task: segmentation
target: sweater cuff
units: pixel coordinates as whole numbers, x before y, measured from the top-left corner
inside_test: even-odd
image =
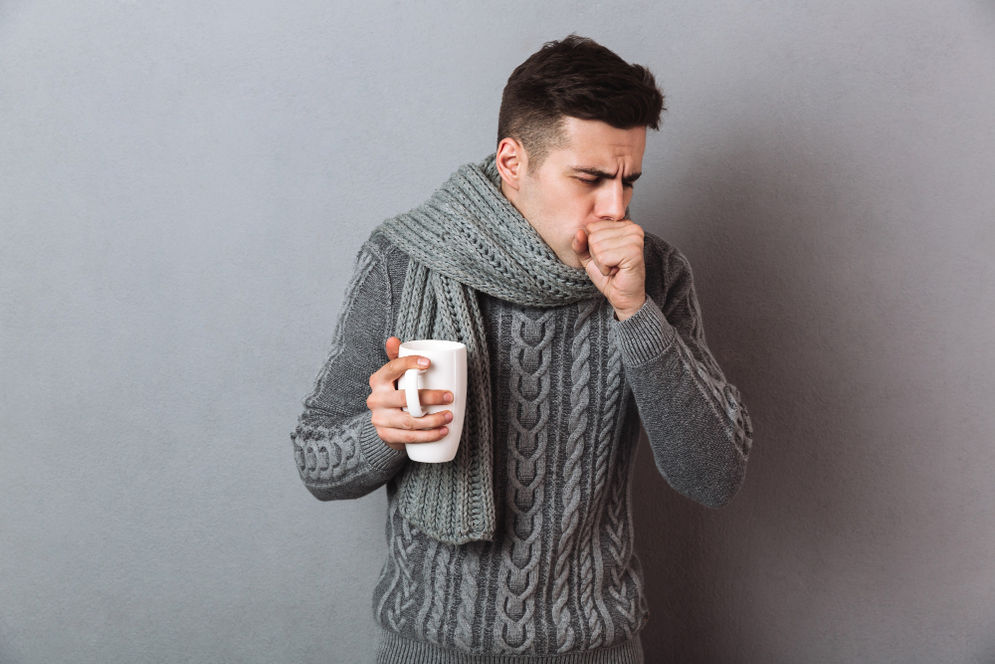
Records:
[[[406,452],[402,450],[395,450],[387,445],[379,436],[369,417],[367,417],[359,436],[359,445],[364,459],[374,468],[378,470],[394,470],[400,467],[407,458]]]
[[[651,298],[647,297],[642,307],[633,315],[627,319],[616,323],[614,329],[624,365],[631,367],[638,366],[658,357],[671,345],[676,335],[676,331],[665,318],[660,308]]]

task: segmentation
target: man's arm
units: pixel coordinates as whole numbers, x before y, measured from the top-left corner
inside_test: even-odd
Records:
[[[676,490],[702,504],[717,507],[729,502],[741,484],[752,439],[752,424],[736,388],[728,383],[706,345],[689,263],[681,254],[658,238],[648,235],[630,219],[597,221],[577,232],[572,246],[588,275],[615,310],[617,322],[614,331],[619,345],[627,381],[632,389],[643,426],[647,432],[658,469]]]
[[[728,382],[706,345],[700,311],[688,262],[679,252],[656,241],[647,252],[648,258],[660,267],[651,271],[661,275],[665,289],[651,294],[638,312],[617,324],[615,329],[627,380],[630,385],[659,470],[674,488],[691,499],[711,507],[719,507],[732,499],[742,482],[752,439],[752,423],[737,389]]]
[[[390,283],[384,260],[374,245],[367,243],[359,253],[354,273],[346,293],[330,352],[310,394],[304,401],[304,410],[291,437],[298,469],[305,486],[319,499],[328,500],[359,497],[383,485],[403,467],[407,459],[405,452],[385,445],[373,424],[366,401],[370,393],[369,379],[388,359],[382,348],[390,327],[391,297]]]

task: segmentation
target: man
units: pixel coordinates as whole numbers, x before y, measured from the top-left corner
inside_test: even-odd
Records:
[[[629,487],[640,423],[645,427],[658,470],[676,490],[705,505],[718,507],[731,499],[742,481],[752,437],[748,413],[706,348],[688,261],[672,247],[641,229],[626,213],[640,175],[647,128],[657,128],[664,100],[650,73],[588,39],[573,36],[547,44],[513,72],[503,94],[496,155],[459,169],[423,206],[382,223],[360,251],[328,358],[292,437],[299,470],[306,487],[321,500],[351,498],[387,486],[386,562],[375,589],[374,613],[381,630],[378,662],[642,662],[639,632],[648,619],[638,559],[634,556]],[[404,446],[439,440],[446,432],[451,412],[411,418],[395,382],[408,369],[427,366],[417,357],[398,358],[399,339],[436,338],[462,341],[469,348],[467,411],[459,453],[451,464],[424,464],[408,461]],[[451,404],[451,393],[424,390],[422,404]]]

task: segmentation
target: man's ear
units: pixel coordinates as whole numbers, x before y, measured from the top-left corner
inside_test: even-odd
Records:
[[[519,189],[521,180],[527,171],[528,162],[527,154],[519,141],[510,137],[504,137],[499,143],[496,155],[496,166],[504,185],[515,191]]]

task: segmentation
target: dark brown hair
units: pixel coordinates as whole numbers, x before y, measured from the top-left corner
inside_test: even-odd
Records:
[[[529,154],[530,170],[540,164],[550,148],[555,147],[561,138],[560,132],[563,116],[602,121],[616,128],[627,129],[643,126],[658,130],[663,104],[663,95],[650,71],[643,66],[627,63],[612,51],[588,38],[571,35],[562,40],[548,42],[513,71],[504,89],[498,123],[498,143],[507,136],[518,140]]]

